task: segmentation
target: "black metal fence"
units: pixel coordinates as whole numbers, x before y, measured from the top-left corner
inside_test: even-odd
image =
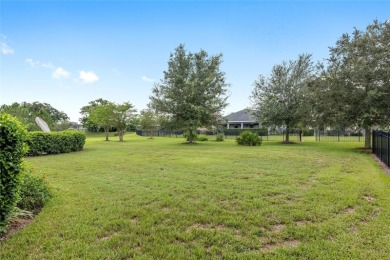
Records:
[[[364,136],[363,131],[357,130],[359,131],[349,131],[334,129],[336,130],[316,131],[315,134],[315,140],[317,141],[338,142],[362,142],[366,141]]]
[[[377,157],[389,167],[390,167],[390,132],[378,131],[374,130],[372,134],[373,138],[372,151]]]
[[[286,137],[286,132],[281,130],[279,131],[269,131],[266,129],[225,129],[217,132],[209,131],[197,131],[197,134],[205,135],[209,138],[216,137],[217,134],[224,134],[226,139],[234,139],[238,136],[244,131],[249,131],[257,133],[261,137],[263,141],[285,141]],[[155,137],[181,137],[185,131],[181,130],[156,130],[151,132],[146,130],[136,130],[136,134],[140,136],[149,136],[151,135]],[[289,132],[291,141],[298,141],[304,136],[314,136],[314,130],[307,130],[303,131],[299,129],[291,129]]]

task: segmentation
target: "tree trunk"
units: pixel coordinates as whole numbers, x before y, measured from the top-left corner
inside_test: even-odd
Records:
[[[369,149],[371,148],[371,129],[372,128],[368,127],[363,128],[365,129],[365,144],[364,148]]]
[[[109,135],[108,137],[109,133],[109,128],[104,128],[105,134],[105,141],[109,141]]]
[[[191,143],[193,142],[193,130],[191,129],[190,128],[189,133],[188,142]]]
[[[286,142],[289,142],[289,132],[290,128],[288,124],[286,130]]]
[[[118,129],[118,131],[119,141],[122,142],[123,140],[124,130]]]

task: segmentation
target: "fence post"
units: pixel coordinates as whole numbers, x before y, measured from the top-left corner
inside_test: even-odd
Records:
[[[338,130],[338,142],[340,142],[340,130]]]
[[[372,130],[372,153],[376,154],[376,137],[375,130]]]

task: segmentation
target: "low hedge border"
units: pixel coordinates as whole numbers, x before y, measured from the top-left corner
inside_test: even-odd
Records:
[[[36,156],[54,154],[67,153],[82,150],[84,146],[86,137],[84,133],[74,130],[68,130],[60,132],[50,132],[48,133],[36,131],[37,132],[29,132],[29,139],[27,143],[29,147],[28,156]]]

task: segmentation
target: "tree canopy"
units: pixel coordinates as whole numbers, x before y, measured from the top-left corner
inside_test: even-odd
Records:
[[[178,129],[185,129],[189,131],[189,143],[193,141],[194,132],[198,127],[205,126],[209,126],[227,105],[227,99],[226,94],[228,85],[225,81],[225,73],[219,70],[222,62],[222,54],[210,56],[203,49],[196,53],[186,52],[184,45],[179,45],[171,55],[168,64],[168,68],[164,73],[164,78],[154,86],[152,95],[150,98],[150,107],[169,118],[169,121]]]
[[[252,108],[254,115],[258,118],[262,125],[269,126],[286,126],[286,141],[289,142],[289,129],[304,121],[304,119],[307,115],[307,110],[305,106],[307,91],[307,85],[313,74],[313,65],[310,54],[300,54],[297,60],[291,60],[274,66],[269,77],[260,75],[258,80],[254,84],[254,88],[251,97]]]
[[[0,108],[0,112],[2,112],[10,114],[17,118],[20,122],[26,126],[29,131],[38,131],[40,130],[39,126],[35,122],[35,118],[38,117],[42,118],[48,125],[52,130],[58,124],[62,123],[70,118],[65,113],[58,110],[47,103],[43,103],[36,101],[32,103],[25,102],[19,103],[15,102],[10,105],[2,105]]]
[[[390,22],[382,22],[374,21],[372,24],[368,25],[365,31],[355,29],[352,35],[347,34],[343,34],[334,47],[330,48],[330,57],[326,68],[314,86],[318,95],[317,112],[322,111],[323,121],[349,127],[360,127],[365,129],[366,135],[366,139],[365,147],[370,149],[370,133],[372,128],[388,124],[390,120]]]

